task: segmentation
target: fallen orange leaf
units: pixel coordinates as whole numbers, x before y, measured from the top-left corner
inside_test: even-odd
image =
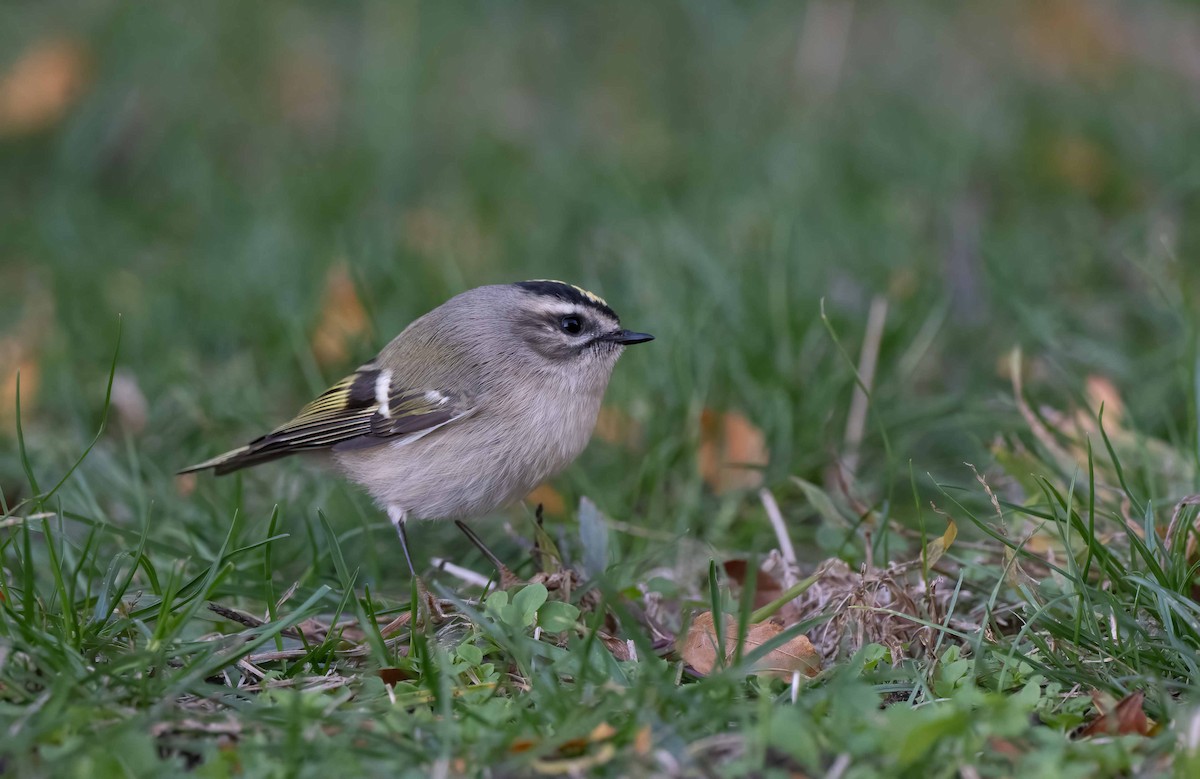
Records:
[[[369,330],[367,316],[346,266],[340,263],[330,269],[326,276],[324,293],[319,322],[312,338],[312,349],[317,362],[322,366],[343,364],[349,358],[351,344]]]
[[[651,726],[645,725],[636,733],[633,745],[633,750],[636,755],[644,757],[650,753],[653,746]]]
[[[514,754],[518,754],[529,751],[536,747],[538,743],[536,740],[528,738],[519,738],[510,743],[509,752]]]
[[[764,607],[782,596],[785,588],[781,582],[773,576],[759,569],[755,575],[755,591],[753,607],[757,609]],[[748,579],[748,562],[743,559],[736,559],[723,562],[723,567],[727,575],[741,587],[745,587]]]
[[[565,500],[557,490],[548,484],[542,484],[535,488],[526,498],[527,503],[534,506],[540,504],[546,513],[554,515],[562,515],[566,509]]]
[[[754,671],[790,680],[796,671],[811,677],[820,672],[821,658],[805,635],[798,635],[756,661],[753,666]],[[680,645],[679,651],[685,662],[702,675],[710,674],[716,666],[717,654],[717,640],[712,612],[705,611],[697,615]],[[779,635],[784,628],[779,623],[768,621],[749,625],[743,644],[743,652],[748,653]],[[737,645],[737,624],[732,615],[725,614],[724,619],[724,661],[729,664],[734,658]]]
[[[698,465],[702,479],[718,494],[736,490],[752,489],[761,485],[763,480],[762,468],[768,464],[769,457],[764,434],[743,415],[736,411],[721,413],[705,408],[701,413],[700,426],[700,445],[698,455]]]
[[[38,131],[56,123],[80,94],[87,79],[87,55],[81,44],[65,37],[41,40],[24,52],[0,79],[0,136],[25,134]]]
[[[1148,736],[1154,733],[1156,726],[1145,714],[1143,706],[1145,693],[1140,690],[1131,693],[1110,709],[1106,709],[1103,697],[1097,693],[1093,693],[1093,702],[1100,714],[1097,718],[1084,725],[1077,733],[1076,738],[1083,738],[1101,735],[1137,735]]]

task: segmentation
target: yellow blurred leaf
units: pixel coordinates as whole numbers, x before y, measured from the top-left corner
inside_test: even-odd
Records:
[[[616,735],[617,731],[613,726],[606,722],[600,722],[589,734],[589,740],[595,742],[609,739]]]
[[[639,729],[635,736],[633,746],[633,750],[636,755],[644,757],[650,753],[653,746],[651,726],[645,725]]]
[[[953,543],[957,536],[957,527],[954,521],[948,519],[948,526],[942,537],[931,540],[926,546],[924,558],[924,568],[927,572],[937,563]]]
[[[606,742],[596,749],[594,753],[573,758],[559,759],[538,759],[531,765],[536,773],[544,775],[558,775],[581,776],[586,775],[589,770],[609,762],[616,754],[616,747],[610,742]]]
[[[610,741],[619,732],[607,722],[601,722],[584,738],[571,738],[559,744],[552,755],[534,761],[533,768],[537,773],[545,775],[563,775],[578,776],[583,775],[590,769],[608,762],[616,755],[616,747]]]
[[[768,464],[769,457],[764,434],[744,416],[737,411],[721,413],[705,408],[701,413],[698,465],[702,479],[718,494],[736,490],[753,489],[761,485],[763,480],[762,468]]]
[[[545,512],[551,514],[562,515],[566,509],[565,501],[560,493],[554,488],[548,484],[542,484],[535,488],[526,498],[526,502],[534,506],[541,504]]]
[[[340,263],[331,268],[326,277],[319,322],[312,338],[312,350],[317,361],[321,366],[342,365],[350,357],[352,344],[368,331],[368,319],[346,266]]]
[[[798,671],[812,678],[820,671],[821,658],[805,635],[799,635],[772,650],[753,664],[754,672],[771,674],[784,679],[791,679],[794,672]],[[696,616],[679,647],[680,654],[686,663],[702,675],[709,675],[716,666],[718,648],[714,617],[711,612],[705,611]],[[747,654],[779,635],[784,627],[779,623],[767,621],[749,625],[743,644],[743,653]],[[724,615],[723,652],[725,664],[732,662],[737,648],[737,623],[731,614]]]
[[[13,136],[35,132],[57,123],[81,93],[87,80],[87,54],[79,42],[65,38],[48,38],[38,42],[29,48],[12,64],[0,79],[0,136]]]

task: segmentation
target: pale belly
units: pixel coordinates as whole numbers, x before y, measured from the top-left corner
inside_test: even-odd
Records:
[[[384,443],[375,447],[334,454],[336,462],[347,477],[364,487],[382,506],[400,508],[412,517],[429,519],[474,517],[521,499],[538,485],[570,464],[586,446],[595,424],[600,399],[578,398],[555,414],[544,414],[533,408],[519,415],[472,416],[416,440]]]

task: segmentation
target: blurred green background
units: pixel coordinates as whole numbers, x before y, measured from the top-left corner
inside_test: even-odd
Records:
[[[176,468],[227,449],[279,422],[427,309],[468,286],[538,277],[564,278],[603,294],[629,325],[660,337],[623,358],[607,396],[632,431],[627,442],[597,441],[555,485],[569,507],[585,493],[617,520],[730,548],[773,546],[753,492],[715,493],[698,472],[703,410],[740,413],[762,432],[771,457],[766,476],[801,538],[816,524],[791,475],[822,483],[843,445],[855,377],[838,344],[856,361],[873,297],[888,304],[856,490],[872,505],[912,504],[909,471],[971,481],[961,461],[985,462],[992,437],[1019,424],[1003,366],[1010,347],[1024,346],[1032,389],[1064,403],[1094,374],[1118,386],[1136,427],[1175,441],[1194,441],[1195,304],[1200,293],[1200,11],[1191,3],[1062,0],[1001,3],[711,2],[515,3],[143,3],[88,1],[3,4],[0,15],[0,481],[9,503],[27,493],[13,434],[14,374],[23,369],[23,422],[31,461],[42,481],[55,481],[95,432],[121,315],[117,414],[71,488],[74,499],[112,521],[148,519],[197,548],[218,542],[237,502],[259,523],[278,500],[294,533],[324,507],[338,526],[391,533],[365,497],[300,462],[270,465],[235,480],[174,481]],[[422,526],[417,546],[424,558],[460,544],[451,528]],[[376,577],[396,561],[371,559]]]

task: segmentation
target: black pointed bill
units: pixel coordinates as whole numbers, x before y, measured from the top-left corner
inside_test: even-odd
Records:
[[[628,330],[619,330],[604,336],[604,340],[608,340],[621,345],[629,345],[647,342],[655,339],[653,335],[646,333],[635,332]]]

